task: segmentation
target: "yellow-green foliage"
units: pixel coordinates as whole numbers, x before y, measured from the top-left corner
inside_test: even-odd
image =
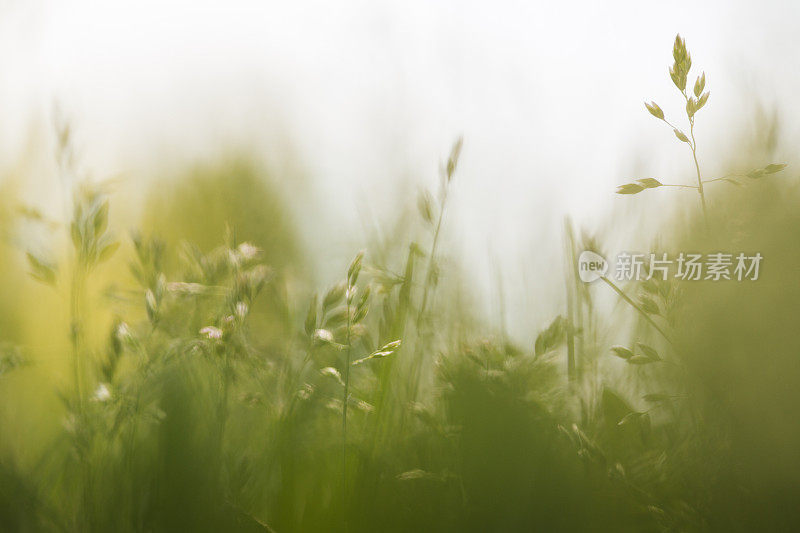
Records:
[[[248,158],[228,158],[158,182],[148,195],[141,224],[131,233],[114,221],[114,201],[102,184],[72,181],[70,218],[54,225],[51,251],[35,248],[12,229],[31,222],[14,207],[13,194],[0,195],[0,290],[0,531],[267,531],[271,532],[540,531],[792,531],[799,530],[800,428],[793,410],[800,400],[798,353],[800,230],[798,180],[792,171],[763,166],[776,143],[746,145],[730,165],[746,177],[737,189],[727,182],[710,184],[701,207],[693,200],[690,218],[667,221],[658,238],[669,250],[747,251],[765,256],[760,279],[752,282],[646,282],[585,284],[575,280],[574,255],[584,249],[602,251],[602,236],[581,236],[567,224],[566,309],[526,347],[493,330],[481,312],[465,309],[470,285],[457,279],[458,265],[442,261],[451,188],[458,187],[459,139],[442,168],[439,193],[420,195],[411,241],[399,238],[380,243],[380,250],[341,250],[339,281],[326,288],[314,285],[283,199]],[[676,40],[671,78],[685,96],[691,61],[682,39]],[[639,192],[664,185],[641,180],[620,192]],[[601,313],[603,295],[620,303],[614,312]],[[61,155],[69,154],[68,130],[61,129]],[[650,113],[663,120],[661,108],[647,103]],[[693,94],[703,99],[704,75]],[[696,148],[691,132],[682,142]]]

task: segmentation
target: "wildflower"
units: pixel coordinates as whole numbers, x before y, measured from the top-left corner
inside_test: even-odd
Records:
[[[106,383],[100,383],[94,393],[93,398],[96,401],[101,402],[105,402],[111,399],[111,391],[109,387]]]
[[[213,340],[217,340],[221,339],[223,334],[222,330],[216,327],[212,326],[207,326],[202,328],[199,333],[204,336],[208,339]]]
[[[145,294],[145,299],[146,309],[148,317],[151,321],[155,321],[157,317],[158,304],[158,300],[152,290],[148,289]]]
[[[249,309],[247,304],[241,301],[236,303],[235,308],[235,312],[236,316],[240,318],[244,318],[247,314]]]
[[[237,249],[238,254],[242,259],[246,260],[250,260],[256,258],[260,251],[257,247],[249,243],[245,242],[239,245]]]
[[[323,329],[317,329],[314,333],[314,340],[319,341],[326,343],[332,343],[334,340],[333,334],[329,330]]]
[[[332,367],[325,367],[320,371],[322,375],[326,376],[331,377],[337,381],[340,385],[344,386],[344,382],[338,370]]]
[[[124,322],[120,322],[117,327],[115,332],[118,339],[123,342],[126,341],[130,341],[132,338],[132,334],[128,325]]]

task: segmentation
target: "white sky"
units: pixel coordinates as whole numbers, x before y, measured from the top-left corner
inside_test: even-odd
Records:
[[[581,2],[487,1],[164,1],[0,0],[0,154],[7,164],[21,148],[31,121],[46,122],[55,100],[76,120],[85,164],[98,173],[134,173],[169,158],[196,158],[225,146],[242,144],[259,150],[280,167],[288,146],[303,165],[310,182],[285,186],[296,195],[304,213],[318,212],[302,223],[322,262],[338,263],[363,243],[362,203],[368,200],[375,217],[395,203],[394,193],[413,194],[420,184],[435,185],[438,164],[457,134],[466,138],[448,230],[485,286],[496,278],[486,254],[502,255],[508,305],[537,324],[553,314],[534,300],[550,301],[563,290],[557,277],[562,216],[568,212],[590,226],[614,209],[631,209],[630,199],[611,194],[635,170],[651,176],[688,176],[690,162],[669,132],[645,113],[641,101],[654,98],[673,117],[683,109],[667,75],[673,37],[679,31],[686,39],[696,67],[706,71],[712,98],[698,121],[699,145],[709,161],[723,158],[746,128],[754,93],[766,104],[779,103],[783,114],[798,111],[800,44],[797,31],[800,2],[660,1]],[[797,140],[797,127],[784,122],[786,140]],[[519,289],[525,278],[538,292]]]

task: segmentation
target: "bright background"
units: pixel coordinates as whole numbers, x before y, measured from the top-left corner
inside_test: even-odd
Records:
[[[521,332],[553,315],[534,300],[557,301],[561,292],[561,227],[565,213],[591,229],[608,223],[610,211],[631,210],[630,198],[614,197],[614,187],[632,177],[656,176],[672,182],[691,182],[690,159],[668,131],[646,114],[641,101],[654,99],[674,118],[683,108],[667,74],[673,38],[679,31],[686,39],[697,72],[706,70],[711,97],[698,122],[699,149],[711,175],[745,135],[751,135],[757,110],[769,115],[777,106],[789,116],[799,111],[799,2],[592,2],[258,1],[5,1],[0,6],[0,156],[8,168],[37,132],[48,131],[55,103],[75,120],[83,165],[97,175],[120,175],[131,183],[167,162],[202,160],[228,147],[245,147],[261,154],[290,197],[298,220],[318,264],[338,270],[364,241],[370,225],[401,203],[412,202],[419,187],[436,187],[438,166],[458,134],[466,139],[446,230],[451,247],[474,272],[490,309],[498,278],[509,314],[526,318],[512,327]],[[799,138],[796,124],[781,124],[784,148]],[[648,198],[654,208],[680,192]],[[37,185],[44,204],[57,193]]]

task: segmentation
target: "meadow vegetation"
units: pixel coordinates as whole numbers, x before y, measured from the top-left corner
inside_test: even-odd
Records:
[[[763,165],[775,155],[775,143],[756,138],[743,144],[731,167],[754,166],[746,178],[724,177],[739,186],[711,190],[702,176],[693,131],[695,113],[708,101],[703,74],[690,95],[685,89],[691,59],[681,38],[675,44],[672,79],[686,100],[691,134],[674,134],[691,149],[700,204],[687,221],[675,216],[658,241],[665,250],[759,251],[766,259],[758,282],[658,281],[586,284],[577,279],[574,259],[583,249],[604,253],[603,236],[565,225],[566,304],[527,346],[496,332],[479,312],[469,310],[470,286],[440,243],[448,227],[448,195],[459,183],[460,139],[454,144],[431,191],[421,193],[403,235],[369,243],[361,250],[342,250],[340,280],[329,287],[314,287],[307,258],[283,201],[254,163],[238,157],[217,166],[195,167],[149,195],[137,230],[115,225],[113,194],[106,183],[82,179],[74,160],[69,129],[63,123],[56,129],[58,168],[71,204],[63,221],[49,219],[34,207],[20,205],[7,181],[0,208],[0,531],[500,531],[791,531],[800,528],[800,511],[795,504],[800,488],[800,426],[792,409],[800,402],[800,346],[796,332],[800,295],[799,187],[795,176],[781,164]],[[643,179],[620,188],[627,195],[664,185]],[[50,236],[47,248],[24,239],[33,229]],[[612,313],[601,313],[598,299],[611,295],[619,304]],[[664,121],[659,106],[647,103],[648,112]]]

